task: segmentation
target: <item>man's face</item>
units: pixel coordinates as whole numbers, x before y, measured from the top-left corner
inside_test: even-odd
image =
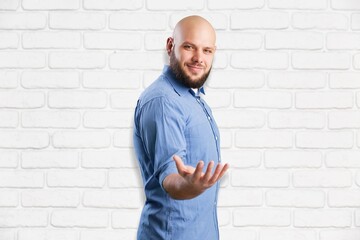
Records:
[[[186,86],[192,88],[199,88],[204,84],[209,74],[211,69],[215,51],[215,35],[212,29],[202,28],[200,26],[195,28],[186,29],[186,31],[182,31],[175,36],[175,39],[169,38],[168,41],[168,50],[170,57],[170,66],[177,78],[179,80]]]

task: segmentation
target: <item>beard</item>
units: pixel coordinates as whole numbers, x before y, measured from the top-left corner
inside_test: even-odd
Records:
[[[174,74],[177,80],[181,82],[184,85],[189,88],[199,88],[203,86],[207,79],[211,71],[211,66],[208,72],[206,72],[196,80],[192,80],[190,76],[186,74],[184,70],[177,59],[176,59],[174,51],[172,51],[170,55],[170,67]]]

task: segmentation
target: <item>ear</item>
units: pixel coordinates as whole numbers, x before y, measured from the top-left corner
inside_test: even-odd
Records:
[[[166,50],[168,54],[169,55],[170,55],[173,49],[174,45],[174,39],[171,37],[170,36],[167,40],[166,46]]]

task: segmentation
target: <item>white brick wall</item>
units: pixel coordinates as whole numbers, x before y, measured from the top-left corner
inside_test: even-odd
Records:
[[[164,49],[166,41],[178,20],[189,14],[199,14],[210,20],[217,31],[217,51],[205,98],[212,107],[221,132],[222,160],[231,164],[231,169],[222,182],[219,198],[219,222],[222,240],[360,240],[360,0],[221,0],[179,1],[157,0],[0,0],[0,240],[134,240],[143,199],[141,178],[132,145],[132,126],[133,110],[138,96],[158,75],[167,59]]]

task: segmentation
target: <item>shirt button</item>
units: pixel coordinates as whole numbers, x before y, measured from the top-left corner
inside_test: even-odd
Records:
[[[208,120],[211,120],[210,116],[208,116]]]

